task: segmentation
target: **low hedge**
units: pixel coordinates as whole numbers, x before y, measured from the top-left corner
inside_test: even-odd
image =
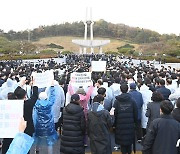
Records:
[[[119,53],[115,51],[108,51],[104,53],[107,54],[111,54],[118,55]]]
[[[60,53],[64,55],[69,54],[73,54],[75,52],[69,51],[63,51]]]

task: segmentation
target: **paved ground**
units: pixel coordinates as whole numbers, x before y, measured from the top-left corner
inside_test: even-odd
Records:
[[[53,150],[53,154],[60,154],[60,140],[54,145]],[[114,150],[114,146],[116,146],[114,142],[114,136],[115,135],[111,134],[111,143],[113,151],[113,154],[120,154],[120,150],[116,151]],[[40,153],[38,154],[48,154],[47,149],[47,147],[40,147]],[[141,152],[142,146],[140,144],[136,144],[137,153],[135,154],[141,154]],[[86,154],[90,154],[90,148],[89,145],[86,149]],[[35,152],[35,150],[34,145],[31,149],[31,153],[29,154],[34,154]]]

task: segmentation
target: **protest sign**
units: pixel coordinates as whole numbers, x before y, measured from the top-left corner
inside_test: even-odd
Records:
[[[94,72],[102,72],[106,71],[106,61],[92,61],[91,64],[91,68],[92,66],[91,70]]]
[[[88,86],[92,84],[91,77],[91,73],[89,72],[84,72],[80,73],[76,72],[72,72],[74,73],[71,73],[71,82],[73,86],[75,84],[77,86]]]
[[[46,71],[41,73],[37,73],[33,72],[32,75],[35,82],[34,85],[35,85],[39,88],[42,88],[50,86],[52,82],[54,79],[54,77],[53,70],[48,70]]]
[[[14,138],[15,136],[19,131],[19,126],[21,117],[23,117],[23,111],[24,101],[22,100],[0,100],[0,138]]]

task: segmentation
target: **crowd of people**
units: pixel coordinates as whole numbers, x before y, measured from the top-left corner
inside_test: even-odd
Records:
[[[91,154],[111,154],[113,150],[111,143],[111,135],[113,132],[116,145],[119,145],[122,154],[130,154],[137,141],[142,144],[142,152],[145,154],[178,154],[179,150],[178,145],[178,141],[180,137],[180,69],[161,66],[160,70],[152,64],[141,63],[137,65],[133,64],[132,59],[122,61],[114,55],[105,55],[93,54],[75,55],[66,55],[66,63],[61,64],[52,59],[48,61],[39,61],[39,63],[23,63],[23,61],[4,61],[0,62],[0,100],[13,99],[24,100],[24,119],[27,123],[25,128],[14,139],[4,138],[2,142],[2,154],[9,153],[13,153],[13,149],[15,149],[14,153],[19,150],[19,154],[30,153],[28,152],[34,142],[35,148],[35,153],[41,152],[40,146],[47,146],[49,154],[53,154],[53,146],[59,138],[60,140],[60,152],[63,154],[85,154],[85,148],[90,145]],[[35,79],[31,77],[33,72],[40,73],[50,69],[54,69],[54,79],[49,87],[37,88]],[[91,79],[92,81],[90,85],[75,86],[71,81],[71,72],[91,72]],[[91,61],[107,61],[106,70],[101,72],[93,72],[91,66]],[[24,140],[16,139],[20,137]],[[23,145],[18,148],[19,144]]]

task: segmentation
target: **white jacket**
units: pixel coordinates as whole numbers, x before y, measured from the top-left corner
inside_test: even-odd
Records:
[[[65,96],[63,88],[59,85],[55,85],[54,88],[55,86],[55,101],[52,107],[52,111],[54,118],[54,123],[57,123],[59,119],[61,117],[62,111],[61,113],[61,108],[65,107],[64,106],[65,100]],[[48,98],[50,94],[49,92],[49,88],[47,88],[46,91],[48,95]]]
[[[144,84],[144,86],[143,84],[140,88],[140,94],[141,92],[143,99],[143,103],[144,101],[142,108],[142,119],[141,117],[142,128],[145,128],[146,130],[148,119],[145,114],[146,114],[147,109],[147,105],[150,101],[151,103],[152,91],[148,89],[150,88]]]
[[[173,104],[175,104],[175,103],[180,96],[180,87],[176,89],[174,93],[169,96],[169,100],[172,101]]]

